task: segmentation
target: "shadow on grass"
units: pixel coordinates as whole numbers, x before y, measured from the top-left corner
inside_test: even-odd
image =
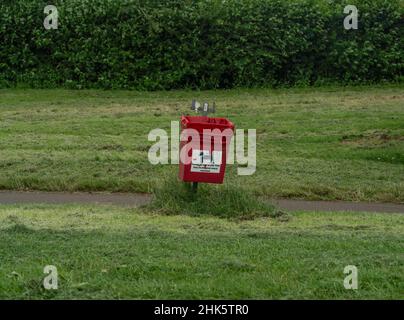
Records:
[[[186,183],[179,181],[173,177],[169,177],[158,187],[153,190],[153,199],[150,205],[146,206],[145,208],[152,211],[165,214],[182,214],[194,216],[203,215],[210,215],[225,218],[246,220],[261,217],[279,217],[287,214],[280,211],[273,205],[261,199],[251,192],[241,187],[230,186],[226,185],[203,184],[199,184],[197,192],[193,191],[190,183]]]

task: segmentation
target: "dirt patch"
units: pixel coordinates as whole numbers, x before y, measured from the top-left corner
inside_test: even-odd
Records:
[[[404,136],[398,135],[392,135],[388,133],[384,132],[370,132],[372,133],[367,133],[356,135],[346,135],[342,136],[341,140],[340,140],[342,144],[347,145],[359,147],[377,147],[386,145],[392,142],[404,141]]]
[[[339,231],[342,230],[352,231],[359,230],[363,230],[371,228],[370,226],[364,225],[352,226],[342,225],[332,224],[329,224],[325,225],[317,227],[317,229],[323,229]]]

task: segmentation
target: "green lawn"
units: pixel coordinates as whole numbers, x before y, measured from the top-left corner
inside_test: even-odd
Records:
[[[404,220],[402,215],[396,214],[337,213],[293,213],[286,219],[263,218],[247,221],[232,221],[211,216],[191,217],[184,215],[167,216],[149,213],[144,209],[126,209],[109,206],[0,206],[0,299],[28,298],[43,299],[110,298],[179,298],[183,299],[206,298],[279,298],[404,299]],[[43,269],[45,265],[56,265],[59,275],[59,289],[54,291],[42,290]],[[343,270],[346,265],[354,265],[358,268],[359,290],[346,290],[343,285],[344,275]]]
[[[149,192],[155,190],[156,199],[150,207],[134,209],[110,206],[48,205],[0,205],[0,298],[70,299],[83,298],[279,298],[404,299],[404,215],[395,214],[280,212],[255,196],[404,202],[404,85],[375,87],[266,90],[262,89],[196,92],[184,91],[162,92],[35,90],[13,89],[0,91],[0,189],[68,190]],[[171,120],[178,120],[181,114],[189,112],[189,103],[194,98],[217,102],[218,115],[230,118],[238,128],[257,128],[257,172],[251,177],[236,176],[237,165],[230,166],[224,186],[202,185],[196,199],[188,197],[175,180],[176,165],[154,166],[148,163],[147,152],[152,143],[147,141],[148,132],[155,128],[169,129]],[[42,288],[43,268],[47,265],[56,265],[59,273],[59,289],[51,292]],[[343,288],[344,268],[353,264],[359,269],[359,289],[355,291]]]
[[[18,89],[0,90],[0,189],[140,191],[147,192],[160,183],[162,177],[175,174],[177,165],[153,166],[147,161],[147,152],[152,143],[147,141],[148,132],[154,128],[168,129],[172,120],[178,120],[181,114],[188,112],[192,98],[217,102],[219,116],[227,116],[240,128],[256,128],[258,133],[257,142],[257,171],[253,176],[243,177],[236,176],[236,166],[230,166],[226,180],[231,185],[241,184],[259,194],[269,196],[314,199],[336,199],[404,202],[404,85],[375,87],[265,90],[261,89],[197,92],[185,91],[163,92],[31,90]]]

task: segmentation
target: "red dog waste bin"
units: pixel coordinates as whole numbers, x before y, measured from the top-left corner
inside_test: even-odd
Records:
[[[196,182],[215,183],[219,184],[223,183],[226,166],[227,155],[231,140],[234,133],[234,124],[230,121],[224,118],[216,118],[204,116],[181,116],[181,123],[180,161],[179,168],[179,178],[186,182]]]

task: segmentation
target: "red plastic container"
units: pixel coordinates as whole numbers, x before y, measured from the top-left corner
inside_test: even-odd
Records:
[[[230,121],[224,118],[213,118],[205,116],[181,116],[181,136],[180,149],[179,178],[184,181],[189,182],[197,182],[214,183],[219,184],[223,183],[229,146],[234,132],[234,124]]]

